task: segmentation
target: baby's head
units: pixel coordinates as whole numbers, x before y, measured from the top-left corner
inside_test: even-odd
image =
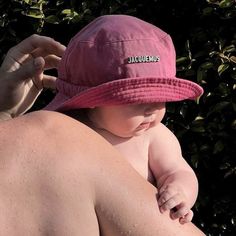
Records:
[[[175,50],[170,36],[160,29],[153,25],[132,16],[120,15],[108,15],[99,17],[86,26],[76,35],[71,40],[59,65],[57,85],[58,93],[54,99],[45,109],[51,110],[64,111],[82,108],[92,108],[110,106],[118,106],[122,105],[135,106],[135,104],[161,104],[171,101],[178,101],[186,99],[195,99],[201,95],[203,91],[202,88],[193,82],[182,79],[176,77],[176,61]]]
[[[114,135],[121,137],[126,137],[124,138],[130,137],[137,136],[142,134],[150,128],[155,126],[160,123],[165,113],[165,103],[143,103],[139,104],[131,104],[119,105],[103,106],[94,108],[88,110],[87,115],[88,125],[96,129],[108,131]]]

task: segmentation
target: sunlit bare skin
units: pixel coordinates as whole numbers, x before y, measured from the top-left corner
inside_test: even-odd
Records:
[[[204,234],[191,223],[182,225],[177,221],[171,220],[168,214],[161,214],[158,209],[156,196],[157,192],[156,188],[139,175],[123,157],[107,142],[93,131],[77,121],[58,113],[41,111],[0,123],[0,235],[36,235],[52,235],[111,236],[129,235],[138,236],[180,236],[199,236]]]

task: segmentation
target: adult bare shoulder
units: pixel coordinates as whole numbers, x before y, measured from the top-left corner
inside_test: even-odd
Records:
[[[119,236],[123,233],[135,236],[154,236],[172,236],[176,235],[187,236],[199,236],[204,234],[190,223],[182,226],[177,222],[170,220],[167,214],[159,214],[156,197],[157,190],[140,176],[132,168],[119,154],[116,150],[97,134],[77,121],[56,112],[39,111],[8,121],[0,123],[0,163],[1,167],[0,186],[1,195],[0,200],[1,212],[0,235],[82,235],[95,236],[100,234],[104,236],[109,235]]]

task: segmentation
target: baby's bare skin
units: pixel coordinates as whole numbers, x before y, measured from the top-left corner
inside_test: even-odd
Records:
[[[148,162],[149,155],[148,154],[149,146],[149,142],[150,140],[148,136],[150,134],[146,131],[143,135],[137,136],[130,138],[122,138],[114,135],[104,130],[95,129],[95,131],[104,137],[110,143],[121,153],[123,158],[127,160],[138,172],[142,176],[151,183],[155,185],[155,180],[152,172],[150,169]]]
[[[165,103],[139,103],[137,104],[128,104],[109,106],[96,107],[89,110],[87,115],[88,119],[87,125],[93,129],[111,143],[133,167],[147,180],[159,188],[158,203],[161,212],[169,211],[171,219],[179,219],[181,224],[187,223],[191,221],[193,217],[193,212],[191,209],[196,200],[198,191],[198,182],[195,173],[182,156],[180,144],[175,135],[165,126],[161,122],[165,114]]]
[[[98,235],[109,236],[129,235],[138,236],[172,236],[176,235],[187,236],[198,236],[205,235],[191,223],[181,225],[176,221],[172,221],[167,214],[159,214],[156,198],[157,190],[132,169],[130,165],[122,158],[116,150],[97,134],[80,123],[61,114],[41,111],[29,114],[22,117],[0,123],[0,223],[0,235],[49,235],[94,236]]]

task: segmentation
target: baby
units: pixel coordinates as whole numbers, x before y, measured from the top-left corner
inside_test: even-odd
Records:
[[[63,112],[84,108],[85,114],[83,122],[101,135],[122,153],[124,157],[141,175],[158,188],[158,203],[161,212],[169,210],[171,219],[178,219],[183,224],[192,220],[193,214],[191,208],[196,201],[198,190],[198,181],[193,171],[182,156],[179,142],[173,133],[165,126],[161,122],[165,114],[165,103],[187,99],[195,99],[201,95],[203,91],[201,87],[194,83],[180,78],[176,78],[176,64],[175,50],[170,36],[155,26],[132,16],[120,15],[110,15],[97,18],[80,31],[70,42],[59,66],[58,73],[57,87],[58,93],[54,99],[45,109]]]

